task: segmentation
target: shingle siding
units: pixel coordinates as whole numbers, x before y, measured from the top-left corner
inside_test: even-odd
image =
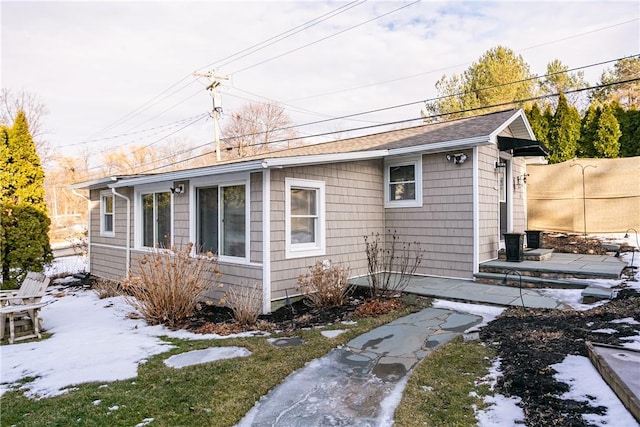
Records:
[[[448,162],[443,154],[422,155],[423,206],[414,208],[387,208],[385,212],[387,233],[395,231],[401,242],[417,242],[424,251],[424,258],[416,273],[430,275],[470,278],[473,270],[473,221],[472,150],[465,150],[468,160],[458,165]],[[390,241],[389,235],[386,241]]]
[[[367,262],[364,248],[364,236],[375,232],[382,233],[384,229],[382,167],[382,160],[374,160],[282,169],[271,171],[271,287],[273,300],[300,293],[295,289],[298,275],[302,274],[318,260],[330,260],[335,264],[342,264],[349,267],[352,275],[365,274]],[[325,182],[326,214],[326,255],[322,256],[285,259],[285,178],[295,178],[321,181]]]

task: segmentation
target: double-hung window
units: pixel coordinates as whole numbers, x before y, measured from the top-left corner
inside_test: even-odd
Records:
[[[113,237],[115,235],[114,222],[115,216],[114,207],[114,195],[110,192],[102,192],[100,200],[100,234],[103,236]]]
[[[141,195],[142,213],[142,246],[150,248],[170,248],[172,243],[171,226],[171,192],[163,192],[145,193]]]
[[[421,157],[401,161],[385,163],[385,207],[418,207],[422,206],[422,166]]]
[[[196,236],[199,252],[210,252],[224,256],[240,258],[247,258],[247,237],[248,225],[246,184],[227,185],[200,187],[196,189]]]
[[[287,258],[325,255],[325,187],[324,182],[287,178],[285,182],[285,210],[286,254]]]

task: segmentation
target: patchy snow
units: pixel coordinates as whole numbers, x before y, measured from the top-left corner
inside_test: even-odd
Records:
[[[538,289],[541,295],[551,298],[564,303],[575,310],[584,311],[606,304],[609,300],[603,300],[588,304],[582,303],[582,289]]]
[[[74,255],[65,257],[55,258],[52,264],[45,266],[44,273],[49,277],[59,277],[65,275],[72,275],[77,273],[86,272],[88,267],[88,260],[87,256],[81,255]]]
[[[334,338],[340,335],[345,332],[347,331],[343,329],[336,329],[334,330],[330,330],[322,331],[321,334],[325,337],[330,338]]]
[[[615,334],[619,332],[615,329],[609,328],[603,328],[601,329],[596,329],[591,331],[595,333],[606,334]]]
[[[42,300],[53,302],[42,309],[41,316],[46,331],[53,334],[50,338],[38,341],[0,346],[0,358],[2,362],[0,369],[0,395],[10,389],[18,388],[24,391],[26,396],[35,398],[50,397],[68,392],[70,387],[76,384],[97,381],[108,382],[136,377],[138,365],[151,356],[168,351],[173,347],[159,338],[163,336],[197,340],[227,338],[215,334],[199,335],[183,331],[172,331],[160,325],[150,327],[142,320],[127,317],[134,309],[121,297],[99,299],[95,292],[86,290],[72,291],[54,287]],[[16,383],[26,377],[35,377],[33,381],[24,384]],[[114,346],[117,342],[118,351],[114,358]],[[247,336],[247,333],[233,336]]]
[[[446,309],[480,316],[484,319],[482,322],[469,328],[465,333],[479,330],[493,320],[502,314],[502,312],[507,308],[503,307],[498,307],[485,305],[465,303],[455,302],[446,300],[436,299],[432,303],[432,307]]]
[[[623,406],[616,395],[602,378],[589,359],[583,356],[568,355],[562,362],[551,366],[557,373],[554,378],[569,385],[570,390],[559,397],[563,399],[571,399],[582,402],[589,402],[589,405],[594,407],[601,406],[606,407],[608,411],[603,415],[593,414],[583,415],[583,419],[592,425],[605,427],[610,426],[636,426],[637,422],[627,409]]]
[[[507,397],[501,394],[487,395],[483,400],[488,407],[480,410],[474,407],[474,411],[478,422],[478,427],[494,427],[511,426],[520,424],[524,425],[524,419],[525,417],[523,409],[518,406],[521,400],[519,397]],[[482,378],[481,383],[489,385],[490,391],[493,391],[498,379],[501,375],[500,370],[501,361],[498,357],[490,367],[489,372],[486,376]]]
[[[639,322],[634,319],[630,317],[626,317],[628,318],[616,319],[611,321],[608,323],[623,324],[636,325],[640,325],[640,322]]]
[[[163,361],[166,366],[178,369],[189,366],[227,359],[250,356],[252,353],[245,348],[233,346],[228,347],[216,347],[192,351],[174,355]]]

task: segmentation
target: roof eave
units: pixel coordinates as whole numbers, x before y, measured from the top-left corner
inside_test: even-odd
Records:
[[[375,150],[351,152],[323,154],[291,157],[267,158],[262,161],[263,168],[278,168],[296,166],[302,166],[327,163],[343,162],[381,158],[385,157],[389,154],[389,150]]]
[[[479,136],[468,138],[438,142],[408,147],[393,149],[389,149],[389,155],[405,155],[421,153],[429,153],[447,150],[472,148],[481,145],[486,145],[491,143],[491,139],[490,135],[486,135],[482,136]]]

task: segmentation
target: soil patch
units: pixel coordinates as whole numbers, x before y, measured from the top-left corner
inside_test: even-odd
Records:
[[[501,362],[502,377],[498,380],[497,391],[507,396],[519,396],[526,416],[526,426],[592,426],[582,418],[582,414],[603,414],[606,408],[593,406],[588,402],[580,402],[573,400],[564,400],[557,398],[570,388],[565,384],[557,381],[552,377],[556,372],[549,366],[561,362],[568,355],[580,355],[588,357],[585,342],[590,341],[618,345],[624,342],[623,337],[638,335],[638,326],[625,323],[610,323],[615,319],[632,318],[640,322],[640,294],[632,290],[621,290],[614,301],[587,311],[563,310],[548,310],[513,308],[509,309],[483,329],[480,334],[483,342],[495,347]],[[609,330],[609,334],[597,331]],[[612,328],[618,332],[611,333]]]

